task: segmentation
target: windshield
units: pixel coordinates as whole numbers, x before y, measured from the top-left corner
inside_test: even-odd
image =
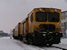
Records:
[[[36,21],[39,22],[47,21],[47,16],[46,12],[37,12],[36,15]]]
[[[36,14],[36,18],[35,18],[37,22],[42,22],[46,21],[51,22],[59,22],[59,13],[55,12],[37,12]],[[47,19],[48,19],[48,20],[47,21]]]
[[[51,22],[59,22],[60,18],[59,20],[59,13],[55,12],[49,12],[47,13],[48,19],[48,21]]]

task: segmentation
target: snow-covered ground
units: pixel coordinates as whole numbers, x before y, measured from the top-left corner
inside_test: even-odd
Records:
[[[2,37],[4,38],[0,38],[0,50],[19,50],[24,50],[24,48],[22,49],[22,47],[20,47],[17,43],[16,45],[16,41],[11,39],[8,37]]]
[[[67,44],[67,38],[63,38],[62,37],[60,45],[61,44]]]
[[[61,42],[60,44],[54,44],[53,46],[61,47],[67,49],[67,38],[63,38],[62,37]]]
[[[0,38],[0,50],[62,50],[60,49],[54,48],[48,47],[50,48],[44,47],[42,48],[35,46],[24,44],[24,43],[17,40],[11,39],[9,38],[11,37],[2,37],[4,38]],[[65,44],[66,43],[67,44],[67,39],[62,39],[60,44]],[[67,46],[67,45],[66,45],[66,46]]]

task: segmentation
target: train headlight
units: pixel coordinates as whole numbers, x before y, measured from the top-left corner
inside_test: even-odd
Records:
[[[46,36],[46,34],[43,34],[43,36]]]

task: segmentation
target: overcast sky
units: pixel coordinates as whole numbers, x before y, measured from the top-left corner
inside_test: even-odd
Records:
[[[27,15],[33,8],[38,7],[50,7],[59,8],[63,10],[61,11],[66,11],[67,9],[67,0],[0,0],[0,30],[4,30],[2,31],[9,33],[11,30],[12,29],[16,26],[19,21],[21,21],[26,18]]]

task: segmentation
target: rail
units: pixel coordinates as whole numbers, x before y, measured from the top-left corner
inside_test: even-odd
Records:
[[[55,46],[51,46],[53,47],[64,50],[67,50],[66,48]]]

